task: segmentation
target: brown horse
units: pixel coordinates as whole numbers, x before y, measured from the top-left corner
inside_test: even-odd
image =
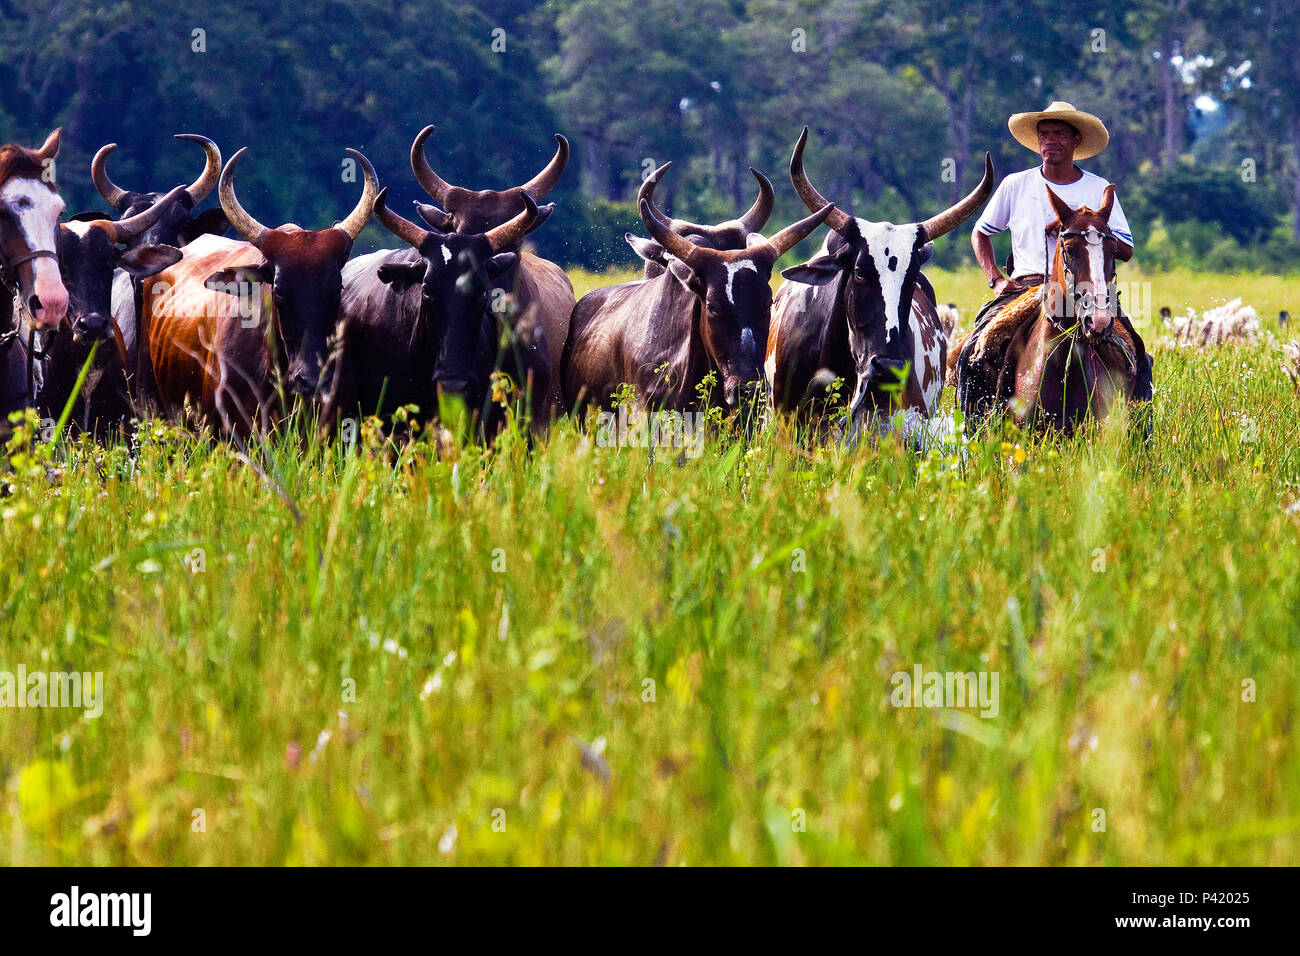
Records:
[[[1047,229],[1059,239],[1048,280],[988,309],[949,360],[949,380],[955,382],[962,413],[976,424],[992,414],[1011,414],[1020,426],[1069,434],[1087,419],[1105,420],[1117,398],[1146,404],[1152,397],[1152,365],[1142,340],[1120,308],[1114,289],[1116,239],[1108,224],[1115,194],[1113,185],[1106,188],[1100,209],[1073,209],[1046,187],[1059,220]]]
[[[54,129],[37,151],[16,145],[0,145],[0,432],[7,430],[7,415],[32,403],[32,378],[23,345],[27,335],[19,327],[25,317],[31,329],[51,330],[63,323],[68,305],[68,292],[59,273],[57,240],[59,219],[65,206],[55,187],[54,162],[60,147],[60,129]]]

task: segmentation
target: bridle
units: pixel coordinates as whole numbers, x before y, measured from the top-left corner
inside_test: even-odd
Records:
[[[22,314],[26,316],[29,333],[26,342],[26,393],[30,400],[35,399],[35,361],[49,358],[53,339],[47,338],[45,345],[41,347],[34,318],[27,303],[19,294],[18,267],[39,258],[46,257],[54,259],[57,266],[58,252],[51,250],[34,250],[6,262],[0,258],[0,284],[13,298]],[[124,373],[128,366],[124,337],[115,317],[110,314],[109,318],[115,344]],[[16,318],[11,318],[12,328],[0,334],[0,351],[5,350],[21,337],[19,323]],[[66,311],[60,323],[59,330],[72,327]]]
[[[0,281],[12,290],[17,288],[17,280],[16,271],[18,267],[38,258],[47,257],[57,260],[58,256],[57,251],[41,249],[29,252],[23,255],[19,256],[8,262],[0,261]]]
[[[1044,282],[1043,312],[1054,329],[1064,338],[1072,338],[1084,346],[1084,353],[1081,357],[1087,388],[1092,390],[1097,377],[1100,360],[1096,346],[1107,344],[1117,347],[1125,357],[1131,374],[1136,374],[1137,368],[1136,356],[1125,340],[1116,330],[1120,311],[1119,292],[1117,288],[1110,322],[1105,332],[1098,336],[1080,338],[1077,334],[1079,322],[1067,326],[1063,324],[1067,316],[1056,316],[1048,303],[1049,282]],[[1063,298],[1070,303],[1072,311],[1076,310],[1074,273],[1065,262],[1064,243],[1065,238],[1081,238],[1090,245],[1119,242],[1109,228],[1101,229],[1091,225],[1085,230],[1073,229],[1059,231],[1056,236],[1057,242],[1054,260],[1059,259],[1064,280]],[[1046,262],[1050,230],[1044,230],[1044,261]]]
[[[46,257],[54,259],[57,265],[58,255],[56,251],[42,249],[28,252],[8,261],[0,259],[0,285],[16,304],[21,313],[28,318],[29,335],[27,341],[26,384],[26,394],[29,400],[34,397],[34,354],[36,332],[34,318],[27,303],[20,294],[20,283],[16,272],[19,267],[39,258]],[[0,350],[6,350],[20,339],[20,323],[17,316],[11,313],[10,318],[12,327],[0,335]],[[42,353],[42,360],[47,353]]]
[[[0,285],[15,298],[23,312],[30,318],[32,318],[28,304],[19,297],[20,285],[17,274],[18,267],[39,258],[47,257],[55,260],[57,265],[58,255],[56,251],[42,249],[28,252],[9,261],[0,258]],[[17,324],[14,329],[0,337],[0,347],[7,345],[11,337],[17,333]]]

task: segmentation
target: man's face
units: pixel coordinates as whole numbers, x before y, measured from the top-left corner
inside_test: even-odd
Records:
[[[1045,161],[1051,163],[1071,162],[1075,150],[1082,138],[1072,125],[1056,120],[1043,120],[1037,125],[1039,152]]]

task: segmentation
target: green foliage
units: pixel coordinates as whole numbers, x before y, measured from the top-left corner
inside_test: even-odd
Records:
[[[1290,865],[1300,851],[1300,793],[1296,621],[1300,611],[1300,528],[1286,509],[1300,491],[1296,397],[1271,347],[1157,353],[1154,440],[1142,448],[1115,426],[1062,443],[1010,432],[918,457],[893,442],[811,445],[784,426],[746,441],[723,422],[697,458],[602,446],[567,422],[533,445],[512,429],[493,452],[428,431],[395,441],[369,420],[351,445],[281,437],[249,449],[256,471],[225,445],[151,422],[134,453],[77,439],[37,443],[34,418],[20,420],[0,503],[0,542],[9,586],[0,604],[5,669],[102,672],[103,715],[89,720],[71,708],[6,709],[0,725],[0,780],[13,804],[0,818],[0,864],[748,864]],[[999,673],[999,712],[891,706],[894,674],[925,670]],[[1231,279],[1191,281],[1177,293],[1200,302],[1235,291]]]
[[[422,196],[409,173],[407,150],[416,131],[434,122],[429,158],[445,179],[474,189],[511,187],[531,177],[550,155],[553,131],[565,132],[575,147],[570,169],[554,195],[557,215],[535,238],[543,253],[567,264],[602,270],[633,262],[620,234],[640,227],[632,201],[648,165],[675,163],[659,194],[664,208],[698,220],[728,219],[753,201],[750,165],[770,175],[778,190],[770,232],[804,213],[785,176],[792,144],[805,123],[813,130],[806,159],[810,176],[837,206],[870,219],[922,220],[973,187],[986,148],[1003,174],[1034,162],[1005,132],[1006,116],[1062,97],[1103,116],[1113,135],[1109,149],[1084,165],[1117,182],[1140,243],[1163,222],[1175,247],[1154,251],[1160,261],[1234,263],[1243,257],[1292,264],[1291,250],[1268,243],[1286,214],[1296,235],[1300,99],[1296,95],[1295,22],[1275,0],[1242,9],[1218,0],[1184,4],[1143,0],[1086,28],[1044,0],[996,0],[957,6],[938,0],[686,0],[505,0],[326,1],[308,15],[284,0],[235,0],[216,14],[199,0],[115,0],[93,7],[33,0],[0,8],[0,141],[36,142],[56,123],[66,128],[59,178],[72,210],[103,207],[87,177],[89,158],[106,141],[122,144],[110,163],[113,177],[129,188],[162,189],[195,176],[196,151],[168,139],[176,131],[200,131],[215,138],[227,156],[247,144],[251,153],[239,172],[240,194],[259,219],[316,227],[334,222],[355,200],[355,186],[339,175],[345,146],[360,148],[374,161],[396,210]],[[966,229],[937,243],[937,262],[950,268],[971,261]],[[1210,223],[1238,246],[1205,246],[1195,222]],[[394,242],[376,225],[361,238],[358,252]],[[1244,184],[1236,164],[1249,159],[1256,179]],[[1214,96],[1218,109],[1210,112],[1198,95]]]
[[[1126,213],[1142,222],[1151,222],[1158,218],[1170,226],[1192,223],[1208,226],[1221,235],[1225,234],[1243,245],[1257,243],[1277,224],[1277,201],[1271,190],[1258,183],[1243,181],[1240,168],[1199,166],[1184,162],[1139,178],[1126,189],[1124,202]]]

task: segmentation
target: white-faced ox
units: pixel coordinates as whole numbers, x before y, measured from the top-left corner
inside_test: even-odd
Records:
[[[709,400],[736,410],[762,394],[762,348],[767,339],[771,303],[770,274],[776,260],[820,225],[834,208],[829,204],[768,239],[752,233],[744,250],[715,250],[699,246],[674,232],[648,195],[640,199],[639,212],[652,237],[668,252],[667,271],[656,277],[596,290],[583,298],[574,309],[561,369],[566,403],[577,412],[589,402],[609,409],[616,390],[624,383],[635,386],[638,401],[644,407],[685,410],[699,404],[698,388],[711,371],[717,380]]]
[[[135,411],[129,380],[133,366],[124,334],[112,315],[112,297],[116,271],[134,278],[147,278],[178,262],[183,255],[175,246],[158,243],[139,243],[140,238],[158,224],[178,204],[186,187],[180,186],[135,214],[113,222],[98,214],[83,214],[59,227],[59,266],[69,295],[66,319],[42,341],[39,360],[35,363],[34,378],[39,384],[35,397],[36,407],[48,416],[58,416],[74,393],[77,377],[96,343],[95,359],[75,397],[71,420],[84,429],[103,432],[129,418]]]
[[[776,410],[811,412],[829,397],[829,385],[837,378],[851,386],[849,411],[854,429],[868,423],[884,431],[894,410],[905,410],[911,427],[935,414],[944,381],[947,344],[932,288],[920,269],[932,254],[931,241],[947,233],[974,214],[992,191],[994,174],[991,159],[986,156],[986,169],[978,187],[954,206],[923,222],[899,225],[856,218],[836,209],[825,220],[831,230],[817,254],[807,263],[782,272],[789,281],[777,291],[764,366]],[[798,195],[809,208],[819,208],[827,202],[808,180],[803,169],[803,153],[809,131],[805,126],[792,155],[790,174]]]
[[[502,370],[523,388],[536,427],[543,427],[549,418],[540,407],[549,388],[550,360],[544,336],[528,314],[511,323],[504,309],[492,308],[494,283],[517,264],[518,254],[511,250],[543,215],[529,194],[523,194],[523,210],[509,222],[481,233],[468,234],[419,226],[386,208],[386,188],[376,200],[375,215],[390,232],[410,245],[408,249],[379,251],[350,261],[344,269],[340,316],[344,323],[345,353],[353,391],[362,414],[378,414],[411,403],[430,416],[438,411],[440,396],[455,395],[477,416],[483,433],[490,438],[503,422],[499,406],[490,400],[491,373]]]

